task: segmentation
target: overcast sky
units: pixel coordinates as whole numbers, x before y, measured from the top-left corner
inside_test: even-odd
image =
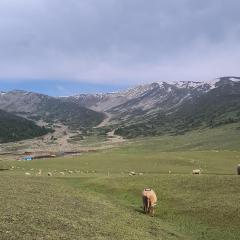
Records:
[[[240,75],[239,63],[240,59],[240,0],[234,0],[81,0],[0,0],[0,87],[4,88],[8,84],[37,84],[51,82],[55,84],[56,89],[65,88],[69,84],[87,84],[99,86],[102,84],[110,87],[134,85],[140,83],[157,81],[200,80],[206,80],[225,75]]]

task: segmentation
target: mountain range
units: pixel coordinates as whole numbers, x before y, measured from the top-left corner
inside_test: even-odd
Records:
[[[168,82],[158,82],[135,87],[126,91],[114,93],[100,94],[90,95],[92,94],[82,94],[66,98],[68,100],[96,111],[103,112],[110,116],[109,124],[114,126],[116,133],[130,138],[138,136],[155,135],[159,135],[167,133],[174,134],[182,134],[187,131],[194,129],[208,127],[215,127],[220,125],[239,121],[240,117],[240,77],[223,77],[208,81],[201,82],[187,81],[167,83]]]
[[[158,82],[134,87],[125,91],[112,93],[94,94],[79,94],[74,96],[64,97],[52,97],[41,94],[17,90],[13,91],[0,93],[0,109],[23,118],[36,122],[41,120],[48,123],[54,123],[59,122],[73,129],[82,129],[87,128],[100,127],[111,130],[115,130],[115,133],[123,136],[129,138],[141,136],[168,134],[183,134],[188,131],[199,128],[214,127],[221,125],[240,121],[240,77],[229,76],[203,82],[197,81],[163,82]],[[105,119],[104,124],[99,124]]]

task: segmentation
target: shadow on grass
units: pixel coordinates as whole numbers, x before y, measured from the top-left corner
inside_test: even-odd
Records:
[[[134,211],[142,214],[145,214],[144,210],[141,208],[134,208]]]

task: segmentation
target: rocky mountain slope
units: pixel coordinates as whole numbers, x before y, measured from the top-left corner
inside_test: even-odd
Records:
[[[101,111],[107,111],[111,112],[115,109],[121,110],[121,107],[124,108],[128,107],[128,110],[133,108],[136,109],[150,109],[162,104],[167,98],[174,103],[173,104],[193,93],[197,94],[200,92],[205,92],[212,88],[213,84],[216,82],[214,81],[210,83],[200,82],[185,82],[167,83],[165,82],[153,83],[135,87],[121,92],[101,94],[82,94],[65,98],[80,105],[96,110]],[[174,96],[178,99],[173,99]]]
[[[11,113],[20,116],[34,120],[42,120],[49,123],[60,122],[74,129],[89,129],[98,126],[104,129],[114,130],[118,134],[127,137],[131,137],[151,135],[158,135],[167,133],[174,134],[182,134],[193,129],[209,127],[215,127],[222,124],[226,124],[240,121],[240,77],[222,77],[211,81],[199,82],[158,82],[135,87],[121,92],[101,94],[80,94],[75,96],[56,98],[40,94],[22,91],[13,91],[5,93],[0,93],[0,109]],[[101,124],[104,119],[104,116],[108,118]]]
[[[176,134],[183,133],[189,130],[201,127],[212,127],[223,124],[239,121],[240,107],[240,77],[222,77],[211,81],[201,82],[178,82],[168,83],[164,82],[154,83],[136,87],[123,92],[91,95],[92,94],[82,94],[67,98],[67,101],[71,101],[80,105],[93,109],[107,113],[112,118],[107,122],[118,128],[116,133],[129,137],[133,137],[141,135],[158,135],[166,132]]]
[[[103,120],[104,116],[102,113],[99,113],[81,106],[80,105],[70,101],[64,101],[60,98],[56,98],[41,94],[31,92],[21,91],[16,90],[4,93],[0,93],[0,109],[34,120],[42,120],[49,123],[60,122],[73,128],[86,127],[92,127],[98,124]]]
[[[182,134],[190,130],[209,127],[210,128],[229,123],[240,122],[240,82],[226,82],[222,80],[217,83],[216,87],[204,93],[197,96],[191,96],[188,100],[183,102],[179,106],[172,108],[174,109],[160,110],[156,111],[153,115],[144,116],[144,121],[140,121],[119,127],[116,132],[121,135],[129,137],[133,137],[141,135],[160,135],[165,133],[176,134]]]

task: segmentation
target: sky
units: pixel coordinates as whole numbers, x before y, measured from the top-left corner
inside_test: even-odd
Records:
[[[0,0],[0,90],[21,89],[37,91],[53,95],[68,95],[79,92],[102,92],[113,91],[134,85],[158,81],[195,81],[208,80],[222,76],[240,76],[239,60],[240,56],[240,0],[136,0],[38,0]]]

